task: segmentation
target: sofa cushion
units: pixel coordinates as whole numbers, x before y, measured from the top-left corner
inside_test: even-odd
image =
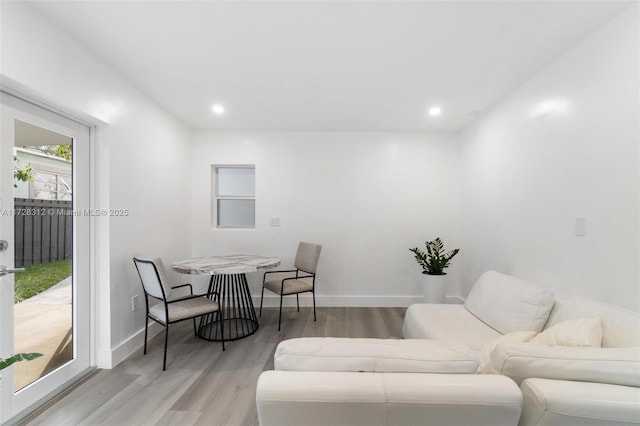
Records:
[[[502,334],[480,321],[462,305],[446,304],[414,304],[407,309],[403,325],[403,336],[407,339],[428,339],[462,343],[474,350],[479,351],[487,344]]]
[[[519,425],[524,426],[560,425],[567,426],[609,426],[638,425],[640,421],[640,389],[636,388],[596,383],[584,383],[569,381],[538,379],[527,379],[522,383],[521,388],[524,401],[522,414]]]
[[[554,297],[551,291],[516,278],[493,271],[486,271],[475,283],[466,301],[465,306],[471,313],[491,327],[503,334],[519,331],[531,331],[540,332],[545,325],[554,303]]]
[[[548,328],[533,338],[530,342],[535,344],[539,344],[549,346],[572,346],[595,347],[601,347],[602,339],[602,321],[598,318],[584,318],[564,321]]]
[[[491,353],[498,344],[509,343],[521,343],[529,341],[536,336],[536,333],[531,331],[522,331],[520,332],[516,332],[503,335],[493,340],[482,348],[478,357],[478,368],[477,373],[483,373],[490,360]]]
[[[408,372],[431,373],[474,373],[477,368],[477,354],[461,343],[450,343],[425,340],[412,340],[353,338],[297,338],[283,341],[277,347],[274,357],[275,370],[304,371],[343,371],[366,372]]]
[[[528,343],[498,344],[491,354],[490,361],[485,369],[485,373],[506,375],[518,383],[527,378],[542,378],[562,380],[570,380],[614,384],[626,386],[640,387],[640,348],[602,348],[580,347],[565,347],[561,346],[551,347]]]
[[[260,426],[378,426],[416,426],[470,425],[477,426],[516,425],[520,416],[522,400],[521,392],[514,382],[503,376],[485,376],[473,374],[432,374],[388,373],[264,371],[259,377],[256,392],[256,404]]]
[[[601,319],[603,328],[602,347],[640,347],[640,313],[614,305],[609,304],[589,299],[574,297],[557,297],[555,304],[548,321],[547,328],[567,320],[579,318],[597,317]]]

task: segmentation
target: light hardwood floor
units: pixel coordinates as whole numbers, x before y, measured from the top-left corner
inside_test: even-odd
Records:
[[[102,370],[36,417],[28,420],[28,425],[139,425],[143,424],[168,425],[226,425],[233,426],[258,425],[255,403],[255,388],[260,372],[273,368],[273,354],[278,343],[285,339],[300,337],[359,337],[400,338],[405,308],[317,308],[317,323],[310,308],[301,308],[300,313],[293,308],[284,308],[281,333],[277,331],[278,310],[265,307],[258,331],[250,337],[228,343],[223,353],[220,343],[201,340],[193,335],[192,323],[188,321],[170,326],[167,371],[162,372],[163,332],[150,341],[147,355],[143,356],[141,349],[112,370]]]

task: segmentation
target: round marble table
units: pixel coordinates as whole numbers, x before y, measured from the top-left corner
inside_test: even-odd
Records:
[[[210,298],[221,305],[221,317],[211,314],[203,318],[198,333],[200,337],[209,340],[221,341],[223,335],[225,341],[236,340],[253,334],[259,326],[247,281],[246,274],[276,267],[280,264],[280,258],[252,255],[229,255],[195,258],[177,262],[172,265],[173,269],[179,273],[200,275],[211,275],[207,293]]]

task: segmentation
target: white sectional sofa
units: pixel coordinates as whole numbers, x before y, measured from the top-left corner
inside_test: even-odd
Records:
[[[257,386],[257,408],[261,425],[333,425],[522,425],[640,425],[640,313],[587,299],[556,297],[551,291],[490,270],[478,279],[464,305],[415,304],[408,308],[403,326],[404,340],[378,339],[301,338],[284,341],[277,348],[274,360],[275,370],[262,373]],[[603,347],[547,346],[553,339],[568,340],[572,344],[585,344],[573,334],[576,323],[582,328],[589,323],[589,341],[594,341],[594,331],[601,332],[595,338]],[[545,331],[533,339],[544,342],[508,342]],[[476,374],[480,360],[484,374]]]

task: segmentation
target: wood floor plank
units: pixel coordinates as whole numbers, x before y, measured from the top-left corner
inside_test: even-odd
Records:
[[[173,369],[164,373],[151,383],[147,383],[142,380],[138,380],[121,395],[111,399],[93,414],[86,418],[82,423],[88,425],[104,424],[125,425],[156,424],[168,412],[175,401],[195,379],[199,372],[182,369]]]
[[[262,371],[273,369],[273,357],[277,344],[282,340],[299,337],[357,337],[400,338],[405,308],[354,308],[334,307],[317,309],[317,322],[313,321],[313,309],[288,307],[283,310],[282,329],[278,332],[278,308],[264,308],[258,331],[247,338],[227,343],[227,350],[223,352],[220,343],[205,341],[194,336],[192,325],[188,322],[171,325],[167,361],[167,371],[162,371],[164,333],[150,339],[147,356],[139,350],[112,370],[101,371],[30,421],[29,425],[155,425],[258,426],[258,420],[255,405],[255,389],[258,378]]]
[[[180,425],[195,424],[200,416],[201,416],[201,412],[185,411],[169,410],[156,424],[160,426]]]
[[[31,425],[79,424],[103,405],[118,395],[123,393],[139,376],[134,374],[118,373],[113,373],[107,370],[103,370],[96,375],[93,379],[82,384],[75,390],[29,423]],[[77,398],[77,395],[82,395],[82,398]]]

